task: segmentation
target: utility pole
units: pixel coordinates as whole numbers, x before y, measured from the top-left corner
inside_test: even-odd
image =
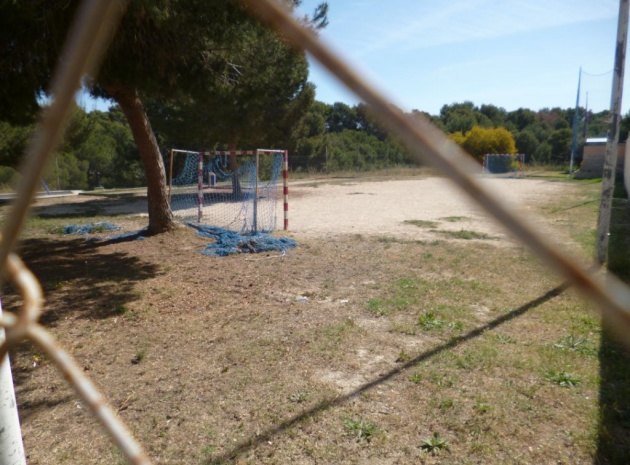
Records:
[[[610,221],[615,178],[615,172],[617,157],[617,148],[619,136],[619,131],[625,61],[628,27],[629,0],[620,0],[617,37],[611,100],[611,113],[607,135],[607,141],[602,180],[602,192],[598,220],[596,244],[596,262],[601,265],[606,262],[608,252]]]
[[[579,120],[579,108],[580,92],[582,68],[580,66],[579,71],[577,94],[575,110],[573,121],[572,138],[572,143],[570,160],[569,175],[571,177],[573,177],[573,169],[575,156],[577,145],[577,136]]]
[[[587,136],[588,116],[588,92],[586,92],[585,99],[585,113],[583,131],[583,139],[586,140]]]

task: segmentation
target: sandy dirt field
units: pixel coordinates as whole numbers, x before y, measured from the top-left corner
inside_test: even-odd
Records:
[[[289,229],[291,233],[311,237],[322,237],[349,234],[377,236],[390,236],[412,240],[430,238],[437,231],[459,231],[463,229],[489,235],[495,238],[506,238],[503,229],[449,180],[439,177],[428,177],[419,179],[374,181],[356,178],[297,181],[290,184],[289,199]],[[526,214],[531,213],[536,207],[552,198],[569,193],[572,189],[571,184],[531,179],[520,179],[482,178],[480,183],[506,203]],[[85,195],[53,199],[38,199],[35,209],[48,215],[79,214],[90,208],[96,208],[103,214],[137,215],[140,228],[147,214],[146,198],[141,191],[137,197],[126,197],[122,199]],[[282,204],[278,203],[277,224],[282,225]],[[410,222],[435,222],[419,226]]]
[[[465,229],[500,236],[503,230],[449,180],[437,176],[418,180],[396,180],[375,182],[349,181],[337,184],[312,184],[294,186],[290,192],[290,230],[295,233],[316,236],[343,234],[387,235],[412,239],[421,239],[427,237],[430,228],[421,228],[405,221],[423,220],[438,222],[440,230],[456,230]],[[547,181],[526,179],[496,179],[483,178],[482,184],[514,208],[527,212],[543,201],[566,192],[571,187],[565,183],[555,183]]]

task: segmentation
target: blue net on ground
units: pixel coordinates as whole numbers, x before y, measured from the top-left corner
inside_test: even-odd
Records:
[[[141,230],[128,232],[112,236],[106,237],[102,237],[101,239],[111,243],[121,242],[125,242],[135,240],[142,240],[146,239],[147,233],[147,227]]]
[[[63,235],[85,235],[94,233],[98,233],[108,231],[119,230],[123,227],[106,222],[101,222],[97,223],[90,223],[82,225],[78,224],[63,226]]]
[[[214,239],[216,242],[207,246],[201,253],[205,255],[218,256],[224,256],[241,253],[256,253],[274,251],[280,251],[284,253],[287,248],[294,248],[298,244],[292,239],[284,237],[277,238],[271,237],[266,233],[240,233],[219,228],[187,222],[186,225],[196,230],[199,236]]]
[[[77,224],[73,225],[68,225],[63,227],[63,234],[68,235],[84,235],[104,232],[109,231],[121,230],[123,228],[120,226],[105,222],[98,223],[92,223],[81,225]],[[147,228],[136,231],[127,232],[111,236],[98,236],[85,239],[90,242],[105,241],[109,243],[123,242],[135,240],[144,240],[147,235]]]

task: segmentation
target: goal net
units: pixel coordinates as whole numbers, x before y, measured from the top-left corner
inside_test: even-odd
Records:
[[[198,152],[173,149],[170,153],[169,197],[172,211],[178,219],[240,232],[268,232],[276,229],[277,219],[277,204],[281,197],[279,186],[280,175],[285,181],[285,213],[287,209],[286,190],[286,178],[287,152],[283,150],[221,151]],[[285,214],[285,230],[288,224]]]
[[[508,177],[521,176],[523,172],[524,158],[524,154],[484,154],[483,169],[484,175],[503,176]]]

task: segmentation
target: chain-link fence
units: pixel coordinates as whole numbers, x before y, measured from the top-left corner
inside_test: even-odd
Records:
[[[8,351],[27,338],[38,346],[65,375],[69,382],[104,427],[131,464],[150,464],[149,459],[106,401],[68,353],[61,349],[49,332],[38,323],[43,304],[41,287],[33,275],[12,251],[18,238],[47,160],[53,152],[62,132],[82,77],[97,68],[97,60],[124,9],[125,1],[86,0],[82,5],[54,78],[51,93],[55,98],[48,109],[28,151],[22,171],[24,175],[18,189],[18,196],[4,225],[0,254],[3,274],[15,287],[22,297],[23,305],[19,312],[1,315],[0,325],[5,328],[6,338],[0,347],[0,359],[5,361]],[[604,321],[625,343],[630,327],[630,290],[614,277],[581,267],[570,257],[564,254],[479,183],[471,174],[478,170],[472,159],[429,122],[416,119],[412,121],[392,105],[390,100],[377,92],[340,58],[333,53],[274,0],[241,0],[241,2],[272,27],[278,30],[296,47],[306,50],[371,107],[375,115],[392,133],[402,140],[417,160],[429,163],[446,175],[482,207],[493,216],[559,274],[563,276],[600,309]]]

